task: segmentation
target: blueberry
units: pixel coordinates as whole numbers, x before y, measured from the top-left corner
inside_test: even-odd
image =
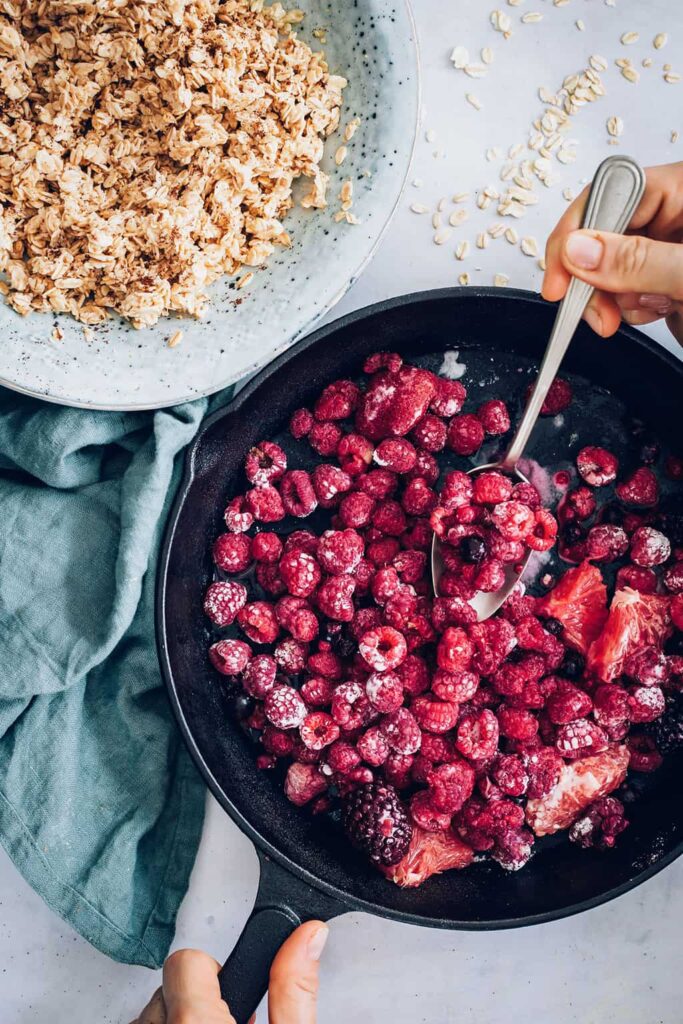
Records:
[[[460,543],[460,552],[465,561],[472,563],[479,563],[486,557],[486,547],[483,539],[477,536],[470,536],[462,539]]]
[[[238,693],[232,700],[233,711],[238,720],[242,720],[250,715],[254,709],[255,703],[252,697],[245,693]]]
[[[543,619],[543,624],[546,630],[555,636],[561,636],[564,630],[562,622],[555,618],[551,617]]]
[[[577,680],[582,677],[585,666],[585,659],[579,652],[572,650],[568,650],[565,655],[560,670],[562,675],[571,680]]]

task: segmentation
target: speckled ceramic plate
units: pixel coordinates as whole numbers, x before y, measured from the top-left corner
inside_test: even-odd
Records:
[[[325,49],[331,70],[348,77],[342,126],[355,116],[362,119],[342,167],[336,168],[333,156],[342,139],[339,131],[327,141],[323,165],[330,174],[330,209],[323,211],[293,210],[286,222],[294,247],[275,256],[245,289],[236,293],[233,279],[224,278],[211,286],[211,305],[204,320],[165,318],[151,329],[136,330],[117,318],[95,329],[92,341],[85,340],[81,325],[67,317],[35,314],[23,319],[0,300],[0,384],[58,403],[93,408],[124,410],[162,407],[213,393],[245,376],[287,348],[342,296],[371,256],[396,207],[410,163],[419,110],[418,68],[414,27],[407,0],[302,0],[298,5],[307,13],[301,33],[316,49],[321,45],[311,36],[317,26],[327,29]],[[348,176],[354,181],[354,212],[361,222],[356,226],[332,220],[341,183]],[[184,332],[181,344],[169,349],[165,342],[179,327]],[[56,322],[65,336],[57,342],[51,336]]]

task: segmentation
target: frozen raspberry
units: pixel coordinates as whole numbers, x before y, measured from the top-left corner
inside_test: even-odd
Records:
[[[673,624],[679,631],[683,631],[683,595],[674,595],[671,600],[670,607],[671,620]]]
[[[426,785],[429,772],[433,769],[434,764],[426,757],[421,753],[414,756],[413,762],[411,768],[411,777],[414,782],[421,786]],[[423,741],[425,735],[430,735],[423,732]]]
[[[354,572],[354,578],[356,582],[356,594],[360,596],[366,594],[369,590],[372,579],[375,573],[375,567],[367,559],[362,558],[359,562]]]
[[[506,871],[519,871],[528,862],[532,855],[532,849],[535,839],[533,834],[526,827],[518,830],[510,829],[505,831],[497,837],[495,846],[491,853],[491,857]]]
[[[397,380],[396,392],[390,400],[386,416],[386,428],[389,435],[396,436],[404,436],[409,433],[423,416],[436,393],[436,379],[432,373],[421,368],[404,366],[396,376]]]
[[[414,759],[414,755],[406,755],[397,753],[392,751],[384,764],[383,769],[385,779],[397,789],[406,789],[411,783],[412,779],[411,774],[411,770]]]
[[[231,624],[245,604],[247,599],[247,590],[244,585],[235,581],[218,581],[209,585],[204,598],[204,612],[216,626],[224,627]]]
[[[364,660],[377,672],[384,672],[395,669],[404,661],[407,653],[407,647],[404,635],[394,628],[389,626],[382,626],[362,634],[359,643],[359,651]]]
[[[213,644],[209,650],[209,658],[213,667],[223,675],[236,675],[244,671],[252,655],[251,649],[248,644],[236,639],[226,639]]]
[[[411,709],[420,726],[429,732],[440,734],[450,731],[455,725],[458,719],[459,709],[456,704],[439,700],[435,700],[426,695],[422,695],[415,698],[411,705]]]
[[[337,740],[326,752],[327,763],[334,772],[342,775],[346,775],[360,764],[361,757],[355,747],[351,744],[342,740]]]
[[[230,501],[227,506],[224,513],[224,520],[229,531],[235,533],[247,532],[253,524],[254,520],[254,516],[246,507],[244,496],[237,496]]]
[[[358,434],[350,433],[340,438],[336,453],[342,469],[352,476],[358,476],[366,472],[373,459],[374,449],[372,443],[366,438]]]
[[[571,683],[560,680],[558,685],[547,700],[546,709],[550,721],[554,724],[566,724],[589,714],[593,708],[593,702],[587,694]]]
[[[522,761],[529,774],[529,783],[527,792],[528,798],[539,799],[548,794],[555,786],[559,780],[563,764],[562,759],[552,747],[541,747],[529,750],[522,755]]]
[[[617,729],[629,720],[630,714],[628,692],[622,687],[611,683],[598,686],[593,695],[594,713],[595,719],[599,725],[608,730]]]
[[[618,799],[611,797],[601,797],[588,807],[585,813],[572,824],[568,833],[570,841],[575,843],[584,848],[610,849],[614,846],[617,836],[626,829],[629,824],[625,817],[623,804]]]
[[[373,513],[372,520],[373,527],[385,535],[394,536],[398,536],[405,530],[407,525],[405,515],[401,506],[398,502],[391,500],[386,500],[378,503]]]
[[[408,473],[416,463],[417,453],[413,444],[404,438],[392,438],[383,440],[377,448],[374,454],[375,461],[382,467],[387,467],[390,471],[400,474]]]
[[[525,542],[532,551],[540,552],[548,550],[554,545],[557,536],[558,526],[557,522],[551,513],[547,509],[541,508],[534,511],[534,524],[530,533],[526,535]]]
[[[630,557],[635,564],[644,567],[653,567],[667,561],[671,553],[671,545],[667,537],[658,530],[648,526],[642,526],[635,530],[631,538]]]
[[[596,724],[586,719],[580,719],[561,726],[557,732],[555,744],[557,750],[564,758],[571,759],[583,758],[600,752],[608,748],[608,737],[606,732]]]
[[[376,571],[371,584],[371,590],[374,600],[378,605],[383,606],[391,599],[396,596],[402,585],[398,574],[394,568],[390,566],[384,566]]]
[[[245,461],[245,473],[247,478],[252,485],[261,488],[273,483],[281,477],[286,470],[287,462],[286,455],[280,446],[271,441],[263,441],[250,450]]]
[[[541,415],[555,416],[564,411],[571,403],[573,396],[572,389],[569,383],[564,379],[557,377],[550,386],[548,393],[540,411]],[[527,392],[527,398],[533,389],[531,385]]]
[[[290,765],[285,779],[284,790],[286,797],[297,806],[303,806],[325,791],[327,784],[317,765],[295,762]]]
[[[308,435],[308,441],[312,448],[320,455],[324,457],[328,457],[336,454],[343,433],[338,424],[329,421],[315,422]]]
[[[348,622],[352,620],[354,613],[353,596],[356,585],[355,581],[349,576],[329,577],[320,587],[316,595],[318,607],[323,614],[335,621]]]
[[[510,498],[513,486],[509,478],[496,471],[486,471],[475,476],[473,484],[473,499],[476,503],[496,505],[506,501]]]
[[[504,585],[506,577],[504,568],[501,562],[495,559],[489,559],[482,562],[474,579],[474,586],[476,590],[486,593],[493,593],[499,590]]]
[[[258,699],[263,699],[274,688],[277,669],[276,660],[270,655],[264,654],[255,656],[245,668],[242,678],[242,684],[247,693]]]
[[[477,621],[475,611],[468,602],[458,597],[439,597],[434,599],[432,606],[432,620],[436,629],[441,633],[447,625],[466,625]]]
[[[240,627],[253,642],[261,644],[273,643],[279,632],[279,625],[272,605],[262,601],[257,601],[246,605],[237,613],[237,621]]]
[[[440,503],[448,512],[470,504],[473,496],[473,478],[460,470],[452,470],[445,475],[439,497]]]
[[[464,703],[472,699],[477,691],[479,684],[479,677],[476,673],[469,671],[451,673],[438,669],[433,676],[432,685],[432,692],[442,700],[460,704]]]
[[[373,374],[382,369],[386,369],[392,374],[397,373],[401,368],[403,364],[402,358],[399,354],[391,352],[380,351],[372,354],[366,358],[363,368],[366,374]]]
[[[531,712],[523,708],[501,705],[496,712],[501,734],[513,740],[527,741],[533,738],[538,730],[538,721]]]
[[[384,764],[389,754],[389,745],[385,737],[379,727],[373,726],[365,731],[359,738],[356,745],[358,751],[364,761],[373,767],[377,767]]]
[[[341,825],[354,846],[369,857],[373,864],[386,866],[397,864],[408,850],[412,836],[412,826],[405,809],[393,787],[384,783],[372,783],[360,787],[348,794],[342,804]]]
[[[424,576],[426,569],[427,561],[427,557],[424,552],[415,550],[400,551],[395,557],[392,563],[393,568],[397,571],[403,583],[408,584],[415,584]]]
[[[307,667],[310,672],[336,681],[341,680],[345,672],[344,667],[341,657],[332,650],[324,646],[321,641],[318,651],[310,655],[307,660]]]
[[[437,663],[440,668],[448,672],[455,673],[461,672],[469,668],[472,659],[473,645],[465,630],[459,627],[449,626],[444,631],[439,641],[437,649]]]
[[[623,556],[628,549],[629,543],[628,536],[622,528],[611,524],[593,526],[589,531],[586,540],[586,552],[589,559],[599,561],[613,561]]]
[[[440,735],[429,733],[423,733],[421,747],[421,756],[430,762],[434,765],[457,760],[458,756],[455,752],[454,745],[451,738]]]
[[[663,577],[663,582],[666,589],[669,593],[675,594],[679,594],[683,593],[683,561],[677,561],[664,572]]]
[[[437,503],[437,496],[422,477],[413,478],[408,484],[401,499],[402,508],[410,515],[417,516],[428,515]]]
[[[486,540],[489,555],[499,560],[505,564],[512,564],[520,562],[524,559],[526,552],[524,545],[521,541],[507,539],[492,531],[488,536]],[[528,543],[528,536],[525,541]]]
[[[493,756],[497,750],[499,734],[499,725],[495,714],[490,709],[486,708],[478,712],[464,715],[457,727],[457,733],[456,746],[460,753],[465,757],[471,760],[483,759]]]
[[[615,590],[619,590],[627,587],[645,594],[653,594],[656,592],[658,583],[657,577],[653,570],[634,565],[628,565],[620,568],[617,573],[615,584]]]
[[[484,402],[478,409],[477,415],[482,423],[487,435],[496,436],[504,434],[510,429],[510,419],[508,410],[505,404],[502,400],[495,399]]]
[[[428,781],[431,803],[437,810],[450,815],[457,813],[471,796],[474,788],[475,778],[475,772],[468,763],[456,755],[454,760],[450,763],[440,765],[432,769],[428,776]]]
[[[265,485],[253,488],[245,493],[245,502],[248,509],[253,515],[255,520],[262,522],[275,522],[284,518],[285,512],[280,494],[273,485]]]
[[[596,446],[588,446],[581,449],[577,455],[576,462],[579,474],[586,483],[593,487],[600,487],[613,482],[616,478],[619,466],[618,458],[607,450]]]
[[[467,393],[465,387],[458,381],[437,377],[436,382],[436,392],[430,403],[429,409],[438,415],[449,418],[460,412],[466,399]]]
[[[683,459],[669,454],[665,460],[665,464],[664,468],[666,476],[670,479],[675,481],[679,481],[683,479]]]
[[[314,414],[316,419],[320,421],[327,420],[341,420],[349,417],[356,408],[360,395],[359,387],[351,380],[337,380],[326,387],[314,405]]]
[[[631,722],[639,724],[653,722],[665,712],[665,701],[664,694],[659,686],[634,686],[629,689],[629,709]]]
[[[426,691],[429,687],[430,679],[430,671],[425,661],[419,656],[413,653],[409,653],[401,664],[397,667],[396,672],[406,693],[415,696]]]
[[[447,446],[460,455],[467,456],[475,454],[483,443],[485,434],[484,427],[478,418],[473,414],[462,414],[453,417],[448,428],[447,437]]]
[[[375,505],[375,499],[366,494],[354,492],[345,496],[342,500],[339,507],[339,516],[344,526],[350,528],[359,528],[369,525]]]
[[[251,561],[251,552],[252,544],[251,539],[240,533],[224,533],[219,536],[214,543],[212,551],[214,561],[218,568],[228,573],[238,573],[247,568]]]
[[[396,395],[398,386],[396,375],[377,374],[371,381],[367,391],[361,396],[355,418],[355,426],[358,433],[374,441],[378,441],[388,436],[391,432],[388,427],[388,418],[391,405]]]
[[[340,500],[340,496],[350,490],[352,484],[351,477],[338,467],[328,464],[323,464],[315,467],[312,474],[312,480],[315,494],[321,506],[325,508],[333,507]]]
[[[387,469],[373,469],[363,476],[358,482],[357,486],[360,491],[378,501],[382,501],[391,497],[397,489],[399,479],[398,475]]]
[[[267,693],[264,703],[264,711],[267,719],[278,728],[283,729],[298,728],[304,720],[307,712],[306,705],[297,690],[288,686],[277,686]]]
[[[593,492],[587,486],[579,486],[568,492],[560,504],[559,512],[562,522],[570,522],[576,520],[583,521],[595,513],[597,503]]]
[[[433,455],[423,449],[417,450],[417,457],[415,465],[407,475],[409,479],[420,477],[424,479],[429,486],[433,486],[439,478],[440,472],[439,466]]]
[[[300,737],[305,746],[313,750],[319,751],[333,743],[339,738],[340,732],[339,727],[329,715],[322,711],[308,713],[299,727]]]
[[[289,514],[299,518],[304,517],[311,514],[317,506],[317,499],[311,478],[305,470],[294,470],[285,473],[280,484],[280,490],[284,510]]]
[[[403,685],[398,675],[393,672],[376,672],[370,675],[366,683],[366,693],[373,707],[382,713],[391,713],[403,705]]]
[[[494,782],[505,795],[515,797],[523,796],[526,791],[529,783],[529,774],[520,757],[514,754],[506,755],[497,755],[491,770],[491,776]]]
[[[430,791],[422,791],[414,794],[410,802],[410,813],[414,823],[427,832],[446,832],[450,827],[452,815],[438,810],[433,804]]]
[[[308,409],[300,408],[293,413],[290,420],[289,429],[293,437],[298,440],[308,435],[314,423],[314,419],[312,414]]]
[[[657,770],[663,764],[663,758],[651,736],[642,735],[629,735],[627,739],[627,745],[630,751],[629,769],[638,772],[649,773]],[[656,729],[661,719],[650,728]]]
[[[251,553],[253,557],[257,562],[271,564],[279,561],[282,551],[282,542],[278,535],[268,531],[256,534],[251,543]]]
[[[290,594],[300,597],[306,597],[313,593],[321,580],[321,570],[316,560],[310,555],[300,550],[295,549],[284,554],[279,563],[279,570]]]
[[[447,428],[444,421],[434,414],[426,413],[419,421],[411,432],[411,436],[415,443],[425,450],[432,453],[441,451],[445,447],[447,432]]]
[[[528,537],[535,524],[535,513],[525,505],[514,501],[504,501],[495,506],[492,513],[492,523],[506,540],[521,541]]]
[[[280,574],[278,565],[269,563],[257,563],[255,575],[258,583],[268,594],[278,597],[287,592],[287,587]]]
[[[293,752],[295,743],[294,735],[290,732],[278,729],[270,724],[266,724],[261,735],[261,742],[265,750],[270,754],[276,757],[287,757]]]
[[[364,547],[363,541],[359,534],[353,529],[346,529],[341,531],[327,530],[321,536],[318,548],[318,561],[326,573],[333,575],[352,574],[357,567],[363,555]]]
[[[308,645],[292,638],[286,638],[276,645],[273,652],[274,657],[281,672],[287,675],[295,675],[301,672],[305,667],[308,654]]]
[[[303,551],[308,554],[317,557],[319,538],[309,530],[301,529],[294,531],[286,536],[284,544],[284,552],[286,553],[295,550]]]
[[[646,508],[656,505],[659,497],[659,488],[657,480],[652,470],[647,467],[641,467],[631,474],[627,479],[616,486],[616,492],[619,499],[626,504]]]
[[[670,680],[671,668],[670,662],[666,655],[654,646],[646,646],[625,658],[623,672],[631,679],[644,686],[660,686],[665,684]]]
[[[320,676],[313,676],[301,685],[300,693],[307,704],[313,707],[324,707],[329,706],[332,700],[334,689],[333,683],[329,680]]]
[[[412,713],[406,708],[402,707],[384,717],[380,724],[381,731],[386,738],[392,751],[401,754],[414,754],[419,750],[421,742],[421,732],[418,724]]]

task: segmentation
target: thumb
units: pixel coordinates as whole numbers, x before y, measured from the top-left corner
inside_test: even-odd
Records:
[[[206,953],[197,950],[183,949],[171,954],[164,964],[163,975],[163,1002],[165,1006],[167,1024],[236,1024],[221,996],[218,975],[221,966]],[[157,1024],[155,1019],[149,1024]]]
[[[581,230],[569,233],[565,239],[561,254],[562,263],[568,272],[603,291],[614,293],[643,293],[667,296],[675,301],[683,301],[683,245],[655,241],[643,236]]]
[[[328,927],[319,921],[309,921],[297,929],[281,947],[271,967],[268,1001],[269,1024],[315,1024],[318,983],[318,962],[328,936]]]

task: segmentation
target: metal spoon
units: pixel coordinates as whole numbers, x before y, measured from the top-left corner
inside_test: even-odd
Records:
[[[572,278],[565,296],[560,304],[537,379],[516,432],[505,456],[499,461],[476,467],[469,471],[470,476],[494,469],[528,482],[518,467],[541,408],[594,288],[576,278]],[[592,183],[582,223],[583,228],[620,233],[625,230],[641,199],[645,186],[644,172],[633,159],[623,156],[611,156],[603,161],[598,168]],[[469,602],[475,609],[480,621],[488,618],[503,604],[524,572],[530,556],[530,551],[521,568],[505,565],[505,582],[500,589],[492,593],[477,592]],[[439,594],[439,583],[444,570],[442,540],[435,534],[432,541],[431,558],[432,581],[435,594]]]

